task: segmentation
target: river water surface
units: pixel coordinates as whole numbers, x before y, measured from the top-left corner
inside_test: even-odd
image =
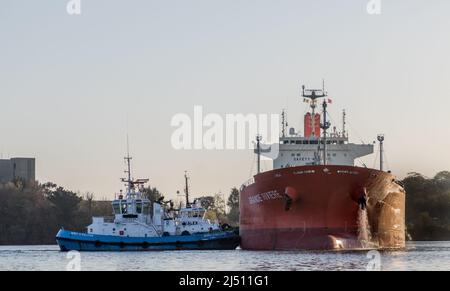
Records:
[[[0,270],[59,270],[64,271],[68,269],[95,270],[174,270],[187,271],[216,270],[233,271],[246,270],[261,271],[284,270],[413,270],[450,270],[450,242],[408,242],[406,250],[398,251],[371,252],[367,251],[341,252],[322,252],[300,251],[293,252],[265,251],[246,251],[242,250],[228,251],[176,251],[154,252],[125,252],[121,253],[103,252],[64,253],[59,251],[57,245],[43,246],[0,246]]]

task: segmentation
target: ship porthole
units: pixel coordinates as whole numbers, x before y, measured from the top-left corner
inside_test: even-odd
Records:
[[[95,240],[95,246],[97,247],[101,247],[101,242],[97,240],[96,242]]]
[[[148,242],[144,242],[142,245],[143,248],[146,249],[149,247],[149,243]]]
[[[119,246],[120,244],[120,248],[124,248],[125,247],[125,243],[124,242],[120,242]]]

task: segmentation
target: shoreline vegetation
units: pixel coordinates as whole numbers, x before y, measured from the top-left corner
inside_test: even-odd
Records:
[[[75,231],[84,231],[87,225],[91,223],[91,216],[112,216],[111,201],[96,201],[92,193],[79,194],[52,183],[25,182],[18,180],[14,182],[0,184],[0,245],[32,245],[55,244],[55,235],[61,227]],[[426,177],[418,173],[409,173],[407,177],[401,181],[406,189],[406,216],[407,236],[416,241],[443,241],[450,240],[450,171],[441,171],[431,178]],[[207,195],[199,198],[203,207],[207,209],[206,218],[238,227],[239,213],[239,191],[233,187],[226,202],[221,194]],[[150,200],[155,201],[162,199],[163,195],[155,188],[144,188],[144,193]]]

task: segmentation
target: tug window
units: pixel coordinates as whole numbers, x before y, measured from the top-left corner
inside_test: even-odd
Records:
[[[149,204],[148,202],[144,202],[143,205],[143,212],[144,214],[148,214],[149,212]]]
[[[122,214],[127,214],[127,203],[124,201],[122,201],[121,204],[121,210]]]
[[[137,202],[136,205],[136,210],[137,214],[141,214],[142,212],[142,202]]]
[[[116,203],[113,203],[113,208],[114,214],[120,214],[121,210],[120,212],[120,205],[117,201]]]

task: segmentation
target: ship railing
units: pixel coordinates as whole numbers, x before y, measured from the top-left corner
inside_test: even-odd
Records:
[[[252,178],[248,180],[242,184],[240,189],[241,191],[245,189],[247,187],[255,183],[255,180],[253,176]]]

